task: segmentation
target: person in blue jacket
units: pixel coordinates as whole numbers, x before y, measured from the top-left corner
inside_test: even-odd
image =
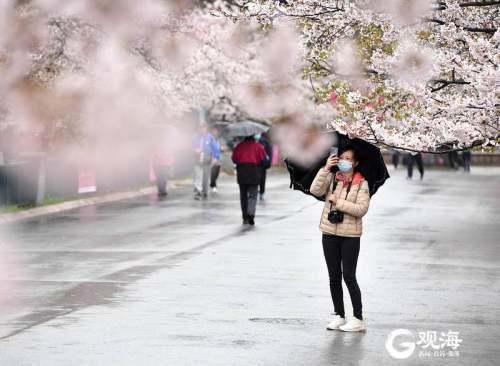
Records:
[[[199,128],[199,132],[193,139],[193,150],[195,154],[195,159],[193,181],[195,195],[194,198],[198,200],[201,199],[206,199],[208,195],[208,187],[212,164],[217,163],[220,159],[220,147],[213,135],[209,133],[207,122],[201,122]]]

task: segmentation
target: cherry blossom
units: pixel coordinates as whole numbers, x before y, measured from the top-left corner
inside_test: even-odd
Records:
[[[434,152],[464,149],[473,146],[497,145],[499,137],[499,31],[500,8],[495,1],[482,1],[448,0],[439,2],[394,0],[384,1],[299,0],[295,1],[236,1],[237,7],[221,7],[221,14],[239,20],[257,19],[266,27],[275,27],[284,22],[295,21],[301,32],[296,40],[307,48],[303,61],[303,73],[296,76],[309,79],[315,96],[309,102],[329,105],[336,111],[330,115],[327,125],[385,146],[397,147],[409,150]],[[303,110],[308,101],[304,98]]]

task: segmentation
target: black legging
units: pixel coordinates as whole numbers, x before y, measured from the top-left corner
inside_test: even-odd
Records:
[[[335,313],[345,318],[342,283],[342,274],[350,295],[353,308],[353,315],[362,321],[362,309],[361,292],[356,279],[356,269],[358,257],[360,249],[360,237],[344,237],[340,236],[323,234],[323,249],[328,269],[331,295],[333,301]]]

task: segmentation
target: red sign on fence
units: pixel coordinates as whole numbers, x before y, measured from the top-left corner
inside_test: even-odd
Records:
[[[80,194],[85,193],[96,192],[97,191],[95,170],[90,168],[80,168],[79,170],[78,185],[78,193]]]

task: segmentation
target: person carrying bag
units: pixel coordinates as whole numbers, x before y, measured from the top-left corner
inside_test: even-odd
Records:
[[[329,275],[330,291],[335,313],[334,319],[329,322],[327,326],[328,330],[338,329],[344,331],[364,331],[366,326],[363,320],[362,309],[361,292],[356,277],[356,269],[360,246],[360,238],[362,234],[362,218],[368,211],[370,199],[368,183],[361,173],[355,170],[360,160],[354,147],[345,147],[339,159],[335,154],[329,157],[325,166],[319,170],[311,186],[310,192],[317,197],[326,197],[320,223],[320,229],[323,233],[322,238],[323,249]],[[349,291],[353,308],[353,318],[346,322],[343,299],[342,276]],[[340,170],[335,173],[331,170],[336,166]]]

